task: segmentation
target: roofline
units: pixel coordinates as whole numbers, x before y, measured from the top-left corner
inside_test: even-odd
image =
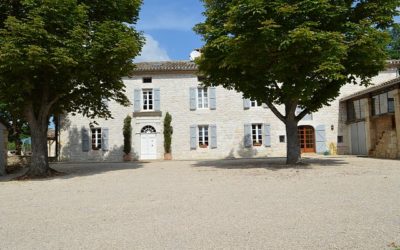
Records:
[[[188,60],[176,60],[174,61],[158,61],[146,62],[134,63],[135,68],[130,72],[129,76],[138,75],[145,73],[149,74],[160,73],[172,74],[177,73],[196,73],[198,72],[198,68],[196,64],[192,61]],[[188,67],[178,67],[181,66],[185,63],[189,65]],[[142,65],[145,66],[145,65],[148,67],[144,67],[140,69],[137,67]],[[177,64],[177,67],[172,67],[173,63]],[[172,65],[167,65],[167,64],[171,64]],[[150,66],[153,65],[155,66]],[[161,68],[156,68],[159,67]]]
[[[386,90],[390,90],[400,88],[400,77],[393,79],[380,84],[366,89],[352,94],[346,97],[340,99],[340,102],[342,102],[354,99],[361,99],[367,97],[368,97],[372,94]]]

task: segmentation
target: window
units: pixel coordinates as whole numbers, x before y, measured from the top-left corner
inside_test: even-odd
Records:
[[[390,92],[386,92],[372,97],[372,115],[379,115],[389,113],[394,113],[394,98],[392,93]]]
[[[280,143],[285,143],[285,135],[280,135],[279,138]]]
[[[92,148],[93,150],[97,150],[101,149],[102,141],[102,135],[101,128],[93,128],[95,129],[91,129],[92,137]]]
[[[208,108],[208,89],[206,88],[198,88],[197,103],[199,109],[206,108]]]
[[[143,77],[142,80],[143,83],[152,83],[152,77]]]
[[[253,146],[261,146],[262,144],[262,124],[253,124],[252,127],[252,136]]]
[[[352,122],[366,118],[365,117],[365,113],[363,110],[362,100],[356,100],[354,101],[348,101],[347,104],[347,120],[348,122]]]
[[[263,105],[259,104],[256,100],[251,100],[250,102],[250,106],[253,107],[260,107]]]
[[[337,143],[343,143],[343,136],[338,136],[337,139]]]
[[[143,110],[153,110],[153,90],[143,90]]]
[[[208,131],[208,126],[200,126],[198,127],[199,135],[199,147],[202,148],[207,148],[209,144]]]

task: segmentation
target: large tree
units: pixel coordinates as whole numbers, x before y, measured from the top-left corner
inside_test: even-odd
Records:
[[[204,81],[206,85],[219,85],[242,92],[246,98],[252,98],[260,102],[266,103],[271,110],[286,126],[287,140],[287,164],[296,164],[301,157],[297,131],[298,122],[307,114],[316,111],[336,98],[342,86],[346,84],[369,84],[371,78],[384,68],[387,55],[385,51],[388,35],[382,30],[392,24],[399,0],[367,0],[361,1],[313,0],[204,0],[206,21],[197,25],[195,29],[203,38],[205,45],[202,49],[202,55],[198,60],[200,73],[205,76]],[[296,116],[296,107],[300,107],[304,110]],[[278,106],[284,106],[282,113]]]
[[[132,59],[139,54],[143,41],[142,35],[135,30],[132,25],[137,23],[141,0],[103,0],[99,1],[87,0],[7,0],[0,3],[0,102],[6,103],[13,107],[19,107],[20,115],[29,123],[32,139],[32,162],[27,173],[28,177],[39,177],[46,176],[52,173],[48,163],[46,141],[49,117],[53,114],[59,114],[65,112],[80,113],[89,117],[110,117],[105,100],[114,100],[123,105],[128,105],[128,100],[124,93],[125,89],[121,77],[127,74],[133,68]]]

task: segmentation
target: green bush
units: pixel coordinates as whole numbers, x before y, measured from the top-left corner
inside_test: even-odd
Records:
[[[124,120],[123,132],[124,142],[124,152],[125,154],[129,154],[131,151],[131,145],[132,131],[131,122],[132,118],[128,115]]]
[[[171,153],[171,149],[172,133],[172,128],[171,123],[172,119],[171,115],[167,112],[165,117],[164,120],[164,147],[165,153]]]

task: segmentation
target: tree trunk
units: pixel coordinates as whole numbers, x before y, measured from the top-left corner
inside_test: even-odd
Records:
[[[48,121],[47,116],[42,114],[38,118],[34,115],[33,110],[28,112],[27,119],[31,130],[32,152],[31,161],[29,169],[25,176],[25,177],[30,178],[39,178],[51,176],[55,171],[50,168],[48,162],[48,148],[47,141]]]
[[[285,123],[286,127],[287,143],[287,164],[292,165],[299,163],[301,158],[301,154],[299,141],[298,136],[298,121],[295,119],[286,119]]]
[[[32,153],[30,167],[28,173],[27,171],[27,176],[32,177],[44,177],[49,176],[50,172],[48,161],[48,157],[47,134],[47,122],[44,126],[41,124],[32,124],[31,125]]]

